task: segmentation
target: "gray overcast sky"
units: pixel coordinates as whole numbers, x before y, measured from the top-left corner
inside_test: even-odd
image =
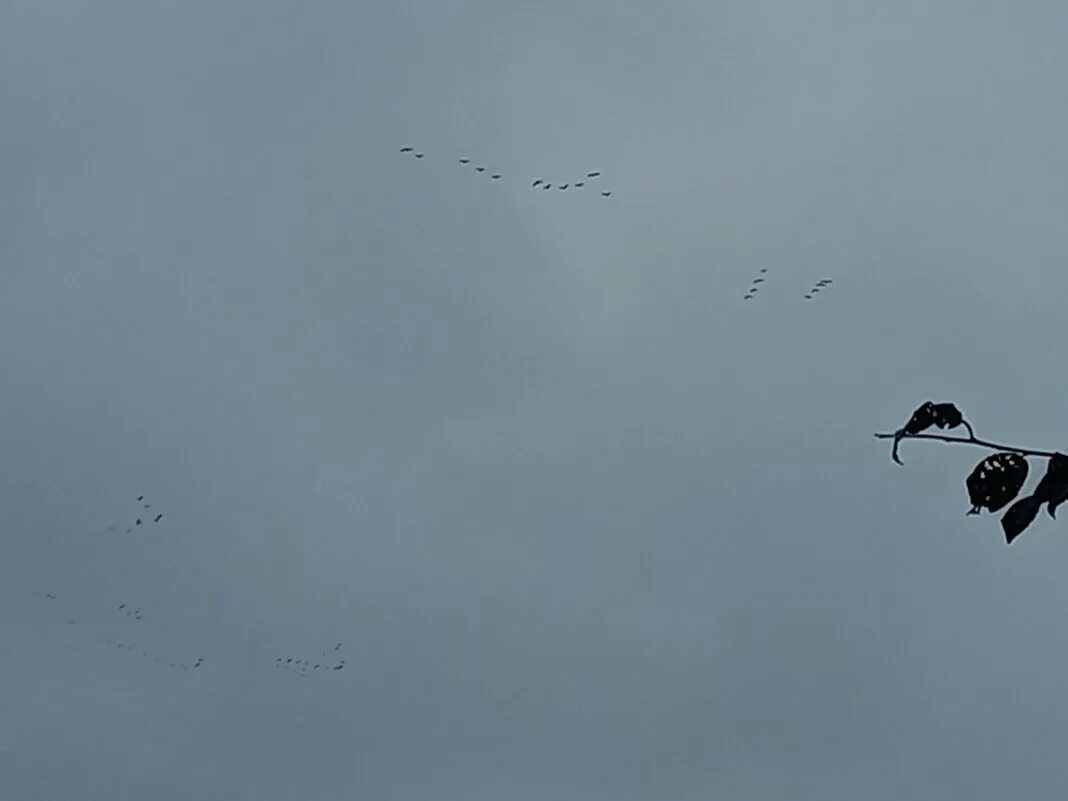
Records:
[[[963,481],[982,450],[906,442],[900,469],[871,432],[895,428],[924,399],[956,401],[983,436],[1026,446],[1064,447],[1068,72],[1064,3],[735,0],[672,3],[199,0],[173,2],[8,2],[0,26],[0,797],[14,801],[140,800],[633,801],[1061,798],[1066,783],[1068,524],[1041,519],[1009,550],[994,517],[968,518]],[[271,667],[278,654],[314,655],[342,639],[347,669],[302,680]],[[532,178],[567,181],[592,169],[612,194],[530,190]],[[172,661],[206,660],[198,671],[173,670],[97,641],[119,638]],[[125,534],[141,493],[165,519]],[[463,155],[504,174],[495,182],[456,163]],[[769,280],[753,302],[740,297],[762,266]],[[811,303],[800,296],[822,276],[836,283]],[[116,613],[119,602],[139,606],[141,622]]]

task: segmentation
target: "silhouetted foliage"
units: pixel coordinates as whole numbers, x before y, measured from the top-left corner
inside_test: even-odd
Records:
[[[1048,459],[1046,472],[1031,494],[1014,502],[1002,517],[1001,523],[1007,544],[1011,544],[1034,520],[1042,504],[1046,504],[1050,517],[1055,519],[1056,508],[1068,499],[1068,454],[1004,446],[978,439],[958,408],[953,403],[935,403],[928,401],[916,409],[904,426],[892,433],[876,433],[876,438],[893,439],[891,458],[898,464],[902,464],[898,454],[899,443],[906,438],[927,439],[975,445],[998,451],[982,460],[973,470],[965,482],[972,507],[967,514],[978,514],[984,509],[995,513],[1017,497],[1028,477],[1029,467],[1026,456],[1044,457]],[[925,432],[934,426],[945,430],[962,426],[968,431],[968,437],[956,437]]]
[[[990,512],[998,511],[1016,497],[1026,480],[1029,469],[1026,459],[1018,453],[1002,452],[986,458],[978,464],[965,481],[972,507],[968,514],[978,514],[984,507]]]

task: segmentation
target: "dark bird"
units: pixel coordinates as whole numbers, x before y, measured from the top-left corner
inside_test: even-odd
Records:
[[[403,153],[412,152],[414,148],[410,147],[402,147],[399,152]]]
[[[758,284],[763,282],[766,280],[763,278],[757,278],[753,280],[753,284]]]
[[[585,183],[583,182],[576,182],[575,185],[576,188],[580,188],[584,187]]]
[[[608,197],[612,195],[611,191],[602,191],[601,194],[604,197]]]
[[[812,294],[818,293],[820,291],[820,287],[818,286],[809,291],[811,291]]]
[[[536,188],[539,184],[543,183],[542,179],[536,179],[532,184],[532,188]]]
[[[193,666],[194,668],[198,668],[202,664],[203,660],[202,658],[198,658],[196,662],[195,662]]]
[[[810,299],[812,298],[811,294],[805,294],[804,297],[806,299]]]
[[[150,508],[150,506],[149,504],[146,504],[142,507],[146,509]]]
[[[762,273],[767,273],[769,269],[765,268],[761,268],[759,272]]]
[[[562,191],[567,189],[569,185],[570,184],[565,184],[561,186],[558,188]]]
[[[56,597],[55,595],[50,593],[46,593],[45,596],[48,599],[52,599],[53,601]]]
[[[424,156],[424,154],[422,153],[416,153],[415,156],[418,159],[422,159]]]
[[[459,158],[459,163],[463,164],[467,164],[470,163],[470,159],[465,158],[461,158],[460,160]]]
[[[121,604],[117,607],[119,611],[125,609],[125,604]]]
[[[743,296],[743,299],[747,300],[752,298],[754,296],[751,294],[747,294]]]
[[[333,650],[337,652],[340,648],[342,644],[341,642],[338,642],[335,646]]]
[[[1056,508],[1068,499],[1068,455],[1056,453],[1048,460],[1046,472],[1031,495],[1016,501],[1008,510],[1001,520],[1008,545],[1032,523],[1043,503],[1047,505],[1047,512],[1055,520]]]
[[[490,177],[495,180],[502,178],[501,174],[494,174]]]
[[[320,664],[315,664],[313,669],[316,670],[320,669]]]
[[[476,166],[476,171],[480,172],[484,172],[486,168],[482,166]]]
[[[289,664],[293,662],[292,658],[287,658],[286,663],[287,664]]]
[[[162,513],[160,513],[154,518],[154,522],[158,523],[162,518]]]
[[[344,662],[333,667],[332,669],[336,671],[341,670],[342,670],[344,666]]]
[[[595,178],[600,176],[602,174],[599,172],[590,172],[585,176],[588,178]]]
[[[142,524],[142,522],[141,518],[137,518],[135,522],[135,525],[139,525],[138,526]]]
[[[139,496],[138,496],[137,500],[140,501],[142,501],[144,497],[143,495]]]
[[[551,183],[547,183],[542,186],[543,190],[547,190],[551,189],[553,185]]]

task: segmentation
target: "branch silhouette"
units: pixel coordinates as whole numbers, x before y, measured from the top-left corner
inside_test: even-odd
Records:
[[[1027,479],[1029,468],[1026,456],[1047,458],[1046,472],[1032,493],[1014,502],[1000,520],[1008,545],[1033,522],[1042,505],[1046,505],[1050,517],[1055,519],[1056,507],[1068,500],[1068,456],[1060,452],[1005,445],[977,438],[972,427],[954,404],[927,401],[916,409],[906,424],[892,433],[875,433],[877,439],[893,439],[891,459],[902,466],[898,453],[899,443],[905,439],[922,439],[977,446],[996,452],[979,462],[965,482],[972,508],[967,514],[979,514],[984,508],[991,512],[998,511],[1016,498]],[[941,429],[965,428],[968,436],[954,436],[924,432],[935,426]]]

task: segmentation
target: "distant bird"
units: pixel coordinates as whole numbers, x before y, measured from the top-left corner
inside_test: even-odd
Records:
[[[403,153],[412,152],[414,148],[410,147],[402,147],[399,152]]]
[[[194,668],[198,668],[202,664],[203,660],[202,658],[198,658],[196,662],[195,662],[193,666]]]
[[[747,294],[743,296],[743,299],[747,300],[752,298],[754,296],[751,294]]]
[[[135,525],[139,525],[138,526],[142,524],[142,522],[141,518],[137,518],[135,522]]]
[[[344,666],[344,662],[333,667],[332,669],[336,671],[341,670],[342,670]]]
[[[532,184],[532,188],[536,188],[539,184],[543,183],[542,179],[536,179]]]
[[[52,599],[53,601],[56,597],[55,595],[50,593],[46,593],[45,596],[48,599]]]
[[[753,282],[754,284],[758,284],[763,282],[766,280],[763,278],[755,278]]]
[[[820,288],[821,287],[817,286],[810,290],[812,294],[817,294],[820,290]]]
[[[470,163],[470,159],[465,158],[461,158],[460,160],[459,158],[459,163],[463,164],[467,164]]]
[[[335,646],[333,650],[337,652],[340,648],[342,644],[341,642],[338,642]]]
[[[546,183],[542,188],[544,189],[542,190],[549,190],[554,186],[550,183]]]
[[[293,662],[292,658],[287,658],[286,660],[286,664],[289,664]]]
[[[567,189],[569,185],[570,184],[565,184],[561,186],[558,188],[562,191]]]
[[[316,670],[320,669],[320,664],[315,664],[313,669]]]
[[[486,168],[482,166],[476,166],[476,171],[480,172],[484,172]]]
[[[583,182],[576,182],[575,185],[576,188],[580,188],[584,187],[585,183]]]
[[[804,297],[806,299],[812,299],[812,295],[810,294],[805,294]]]
[[[422,159],[424,156],[424,154],[420,153],[416,153],[415,156],[418,159]]]
[[[590,172],[585,176],[588,178],[595,178],[600,176],[602,174],[599,172]]]
[[[762,273],[767,273],[769,269],[765,268],[761,268],[759,272]]]
[[[490,177],[495,180],[502,178],[501,174],[494,174]]]
[[[144,497],[143,495],[139,495],[137,499],[138,501],[142,501]]]
[[[161,519],[163,515],[160,513],[154,518],[154,522],[158,523]]]
[[[611,191],[602,191],[601,194],[604,197],[608,197],[612,195]]]
[[[119,609],[117,610],[122,610],[125,608],[125,604],[120,604],[117,608]]]

